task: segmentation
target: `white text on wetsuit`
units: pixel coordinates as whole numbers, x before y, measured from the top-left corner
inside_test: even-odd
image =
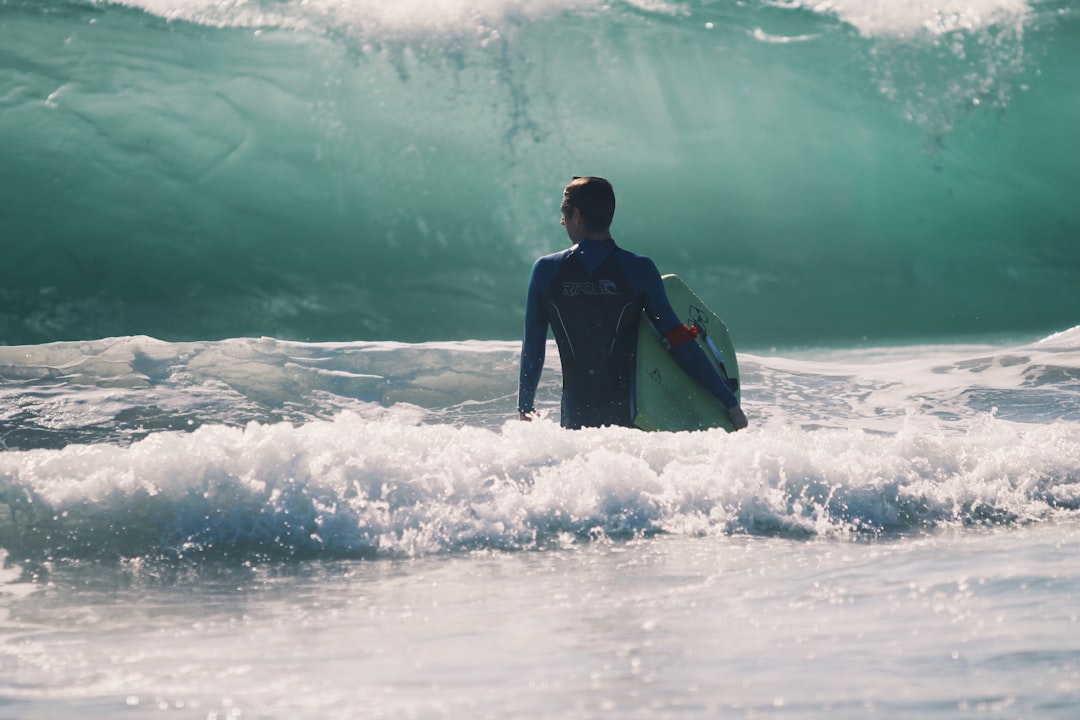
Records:
[[[618,295],[618,290],[614,281],[608,280],[600,280],[597,282],[579,281],[571,282],[564,282],[562,288],[564,296],[597,295]]]

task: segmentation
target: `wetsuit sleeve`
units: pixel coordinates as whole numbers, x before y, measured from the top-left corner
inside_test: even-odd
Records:
[[[531,274],[527,293],[524,332],[520,361],[518,398],[518,409],[520,413],[532,412],[534,408],[534,400],[545,359],[546,346],[549,323],[542,296],[546,283],[544,278],[551,275],[546,264],[542,258],[534,264]]]
[[[709,360],[697,342],[686,342],[670,350],[672,356],[681,367],[700,384],[721,401],[725,408],[730,409],[738,406],[738,400],[726,382]],[[644,292],[646,312],[662,337],[683,323],[672,307],[664,289],[661,277],[654,263],[647,258],[642,257],[640,276],[637,280]]]

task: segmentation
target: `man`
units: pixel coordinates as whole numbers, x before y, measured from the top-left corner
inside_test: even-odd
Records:
[[[594,427],[608,425],[632,426],[634,418],[634,382],[640,312],[645,310],[680,366],[723,403],[737,430],[749,424],[735,396],[694,340],[695,334],[681,322],[667,298],[659,272],[651,259],[618,248],[609,232],[615,209],[615,196],[609,181],[596,177],[575,177],[563,192],[562,221],[573,247],[537,259],[530,276],[520,368],[518,409],[521,420],[531,420],[534,413],[534,397],[544,362],[548,328],[555,334],[563,372],[561,425],[568,428]]]

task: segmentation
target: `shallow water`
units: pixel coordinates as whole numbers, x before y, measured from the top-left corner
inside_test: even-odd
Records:
[[[504,553],[487,551],[403,560],[192,566],[186,563],[70,564],[4,597],[5,717],[171,717],[696,717],[1073,717],[1080,704],[1080,650],[1076,647],[1079,529],[1075,520],[1019,528],[955,531],[873,542],[742,537],[667,537],[574,545],[542,552]]]

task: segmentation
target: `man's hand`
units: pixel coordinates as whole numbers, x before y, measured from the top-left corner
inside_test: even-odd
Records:
[[[744,429],[749,426],[747,417],[739,405],[736,406],[728,410],[729,417],[736,430]]]

